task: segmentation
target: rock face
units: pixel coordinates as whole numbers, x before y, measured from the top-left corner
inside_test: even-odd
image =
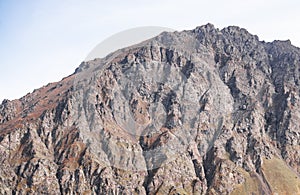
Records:
[[[233,26],[218,30],[211,23],[189,31],[165,33],[137,45],[117,51],[104,58],[82,63],[74,74],[56,83],[52,83],[40,88],[18,100],[4,100],[0,107],[0,194],[277,194],[300,194],[300,82],[300,49],[295,47],[288,41],[261,42],[257,37],[238,27]]]

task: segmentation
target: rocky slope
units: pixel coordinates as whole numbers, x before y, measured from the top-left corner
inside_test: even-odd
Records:
[[[117,51],[104,58],[82,63],[75,73],[59,82],[49,84],[28,94],[19,100],[3,101],[0,108],[0,194],[277,194],[300,194],[300,132],[299,128],[300,106],[300,49],[295,47],[288,41],[263,42],[242,28],[231,26],[218,31],[211,23],[189,31],[166,33],[137,45]]]

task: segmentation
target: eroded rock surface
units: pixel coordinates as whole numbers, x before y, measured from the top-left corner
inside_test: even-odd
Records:
[[[11,101],[5,100],[0,106],[0,194],[247,194],[300,194],[300,118],[299,80],[300,76],[300,49],[291,45],[289,41],[262,42],[244,29],[232,26],[219,30],[210,24],[189,31],[165,33],[140,44],[117,51],[104,58],[82,63],[75,73],[59,82],[49,84],[17,100]]]

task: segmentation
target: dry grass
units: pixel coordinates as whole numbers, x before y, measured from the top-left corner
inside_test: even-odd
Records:
[[[271,159],[264,159],[262,169],[264,175],[266,179],[270,186],[271,190],[273,194],[283,195],[287,195],[291,194],[296,195],[300,195],[300,179],[286,164],[283,160],[277,158],[273,158]]]
[[[245,169],[239,168],[239,170],[238,171],[244,176],[245,180],[245,182],[241,184],[236,185],[235,188],[231,194],[234,195],[241,195],[245,194],[253,195],[257,195],[262,194],[261,189],[262,187],[260,182],[255,173],[249,173],[244,170]]]
[[[40,88],[31,93],[30,93],[23,97],[28,99],[28,102],[23,107],[20,100],[12,100],[16,108],[16,115],[13,119],[2,124],[0,124],[0,128],[1,130],[0,135],[5,135],[9,133],[14,130],[25,127],[22,125],[27,122],[35,122],[42,114],[45,110],[49,110],[54,109],[61,100],[67,95],[67,91],[71,88],[73,83],[74,75],[71,75],[58,82],[48,84],[48,85]],[[24,111],[29,111],[25,116]]]
[[[262,167],[262,172],[268,185],[269,185],[272,195],[300,195],[300,179],[286,164],[283,160],[276,158],[270,159],[264,159]],[[249,173],[244,170],[240,168],[239,172],[243,174],[245,181],[243,184],[236,185],[234,191],[230,194],[236,195],[248,194],[246,195],[258,194],[256,195],[262,194],[262,190],[264,187],[261,183],[259,177],[254,173]]]

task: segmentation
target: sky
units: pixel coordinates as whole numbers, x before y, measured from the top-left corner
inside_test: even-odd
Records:
[[[177,30],[192,29],[210,22],[220,29],[230,25],[236,25],[247,29],[250,33],[258,35],[261,40],[269,41],[290,39],[293,45],[300,47],[300,27],[299,23],[300,11],[300,0],[288,0],[284,1],[274,0],[226,0],[212,0],[208,1],[200,0],[186,0],[182,1],[176,0],[113,0],[108,1],[100,0],[29,0],[25,1],[17,0],[0,0],[0,99],[16,99],[50,82],[58,81],[73,73],[75,69],[99,43],[118,32],[133,28],[145,26],[159,26]]]

